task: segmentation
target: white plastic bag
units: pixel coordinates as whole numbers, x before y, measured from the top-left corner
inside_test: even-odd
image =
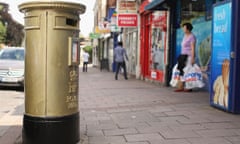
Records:
[[[172,74],[170,84],[172,87],[176,87],[178,83],[178,82],[180,79],[180,72],[177,68],[178,64],[177,64],[173,67]]]
[[[185,74],[184,72],[185,89],[186,88],[187,89],[200,88],[204,87],[203,78],[203,76],[201,70],[197,64],[193,64],[195,65],[187,65],[184,69]]]

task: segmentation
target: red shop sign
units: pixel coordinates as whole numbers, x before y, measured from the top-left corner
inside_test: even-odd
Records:
[[[121,27],[137,27],[137,22],[138,18],[137,14],[118,14],[118,26]]]

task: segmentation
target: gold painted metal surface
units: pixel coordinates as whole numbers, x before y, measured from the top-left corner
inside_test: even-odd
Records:
[[[78,3],[66,2],[62,1],[46,0],[41,0],[37,1],[32,1],[21,4],[19,6],[20,11],[25,12],[32,11],[30,10],[37,9],[43,9],[41,10],[50,9],[61,9],[61,10],[73,12],[79,14],[83,14],[85,12],[86,8],[84,5]]]
[[[85,6],[79,4],[60,2],[30,2],[19,5],[21,11],[25,13],[26,46],[25,71],[25,113],[28,115],[42,117],[55,117],[69,115],[78,112],[78,79],[79,69],[78,65],[73,65],[69,66],[68,59],[69,61],[69,37],[78,37],[79,33],[79,15],[85,12]]]

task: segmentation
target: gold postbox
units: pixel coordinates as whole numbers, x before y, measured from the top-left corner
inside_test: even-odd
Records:
[[[78,96],[79,58],[80,51],[79,36],[79,15],[84,13],[86,8],[81,4],[73,2],[48,0],[36,1],[33,0],[19,5],[20,11],[24,13],[26,37],[25,76],[25,112],[23,122],[23,143],[28,144],[73,144],[79,141],[79,119]]]

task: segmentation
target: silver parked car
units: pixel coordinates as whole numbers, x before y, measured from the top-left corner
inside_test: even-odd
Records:
[[[0,86],[9,86],[20,87],[24,87],[24,64],[25,50],[24,48],[14,47],[8,47],[0,50]]]

